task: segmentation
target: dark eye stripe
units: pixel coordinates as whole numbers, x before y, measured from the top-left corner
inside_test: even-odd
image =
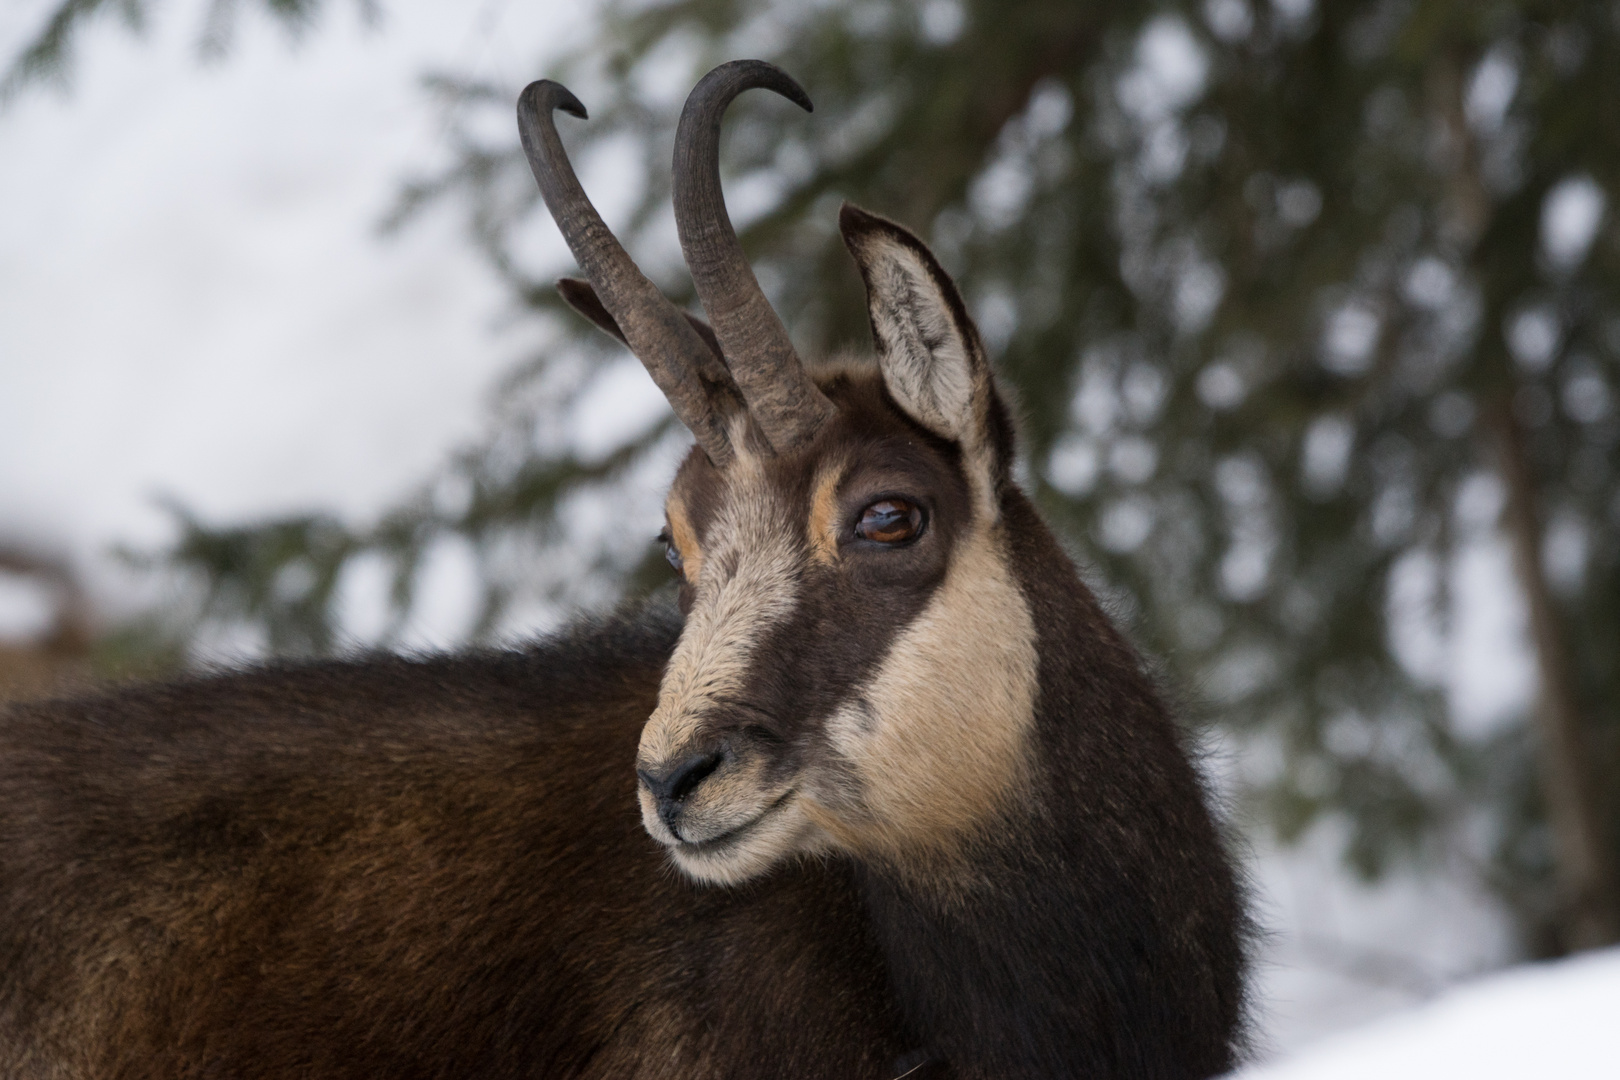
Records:
[[[920,534],[923,524],[923,513],[919,506],[903,498],[889,497],[877,501],[864,508],[854,530],[860,538],[880,544],[895,545],[913,540]]]

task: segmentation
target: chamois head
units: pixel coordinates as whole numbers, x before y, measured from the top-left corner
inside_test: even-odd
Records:
[[[1037,663],[1031,610],[1012,573],[1002,508],[1012,492],[1012,429],[980,341],[957,289],[922,242],[898,225],[846,204],[839,217],[842,233],[866,285],[877,364],[844,360],[807,372],[742,254],[721,198],[718,171],[719,120],[731,101],[746,88],[769,88],[809,109],[803,90],[772,64],[745,60],[720,66],[699,82],[685,105],[677,135],[673,193],[682,248],[713,329],[679,311],[638,271],[584,196],[560,145],[551,113],[586,114],[570,92],[546,80],[527,87],[518,106],[523,141],[543,196],[589,281],[560,282],[566,300],[637,353],[697,440],[668,497],[666,543],[678,573],[685,624],[641,740],[636,764],[644,826],[693,878],[720,883],[743,882],[793,854],[838,850],[902,867],[945,857],[1029,793]]]

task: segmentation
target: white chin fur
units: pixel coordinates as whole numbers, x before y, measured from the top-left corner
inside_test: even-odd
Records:
[[[717,885],[736,885],[762,875],[775,865],[791,856],[820,850],[824,845],[818,841],[820,832],[803,813],[797,796],[792,796],[731,836],[701,844],[686,844],[675,838],[655,813],[649,814],[643,804],[643,819],[649,833],[669,850],[673,862],[680,870],[698,882]]]

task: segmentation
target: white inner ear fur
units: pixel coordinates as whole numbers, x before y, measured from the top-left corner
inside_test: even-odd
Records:
[[[977,435],[975,358],[953,317],[945,296],[922,259],[905,244],[874,237],[866,248],[870,287],[869,305],[880,348],[880,367],[887,387],[901,407],[917,421],[943,437],[965,443]]]
[[[999,518],[994,488],[994,451],[988,433],[989,400],[993,390],[987,362],[956,322],[943,287],[917,252],[904,243],[878,234],[861,239],[858,255],[867,273],[869,309],[879,350],[879,367],[889,392],[904,411],[924,427],[961,445],[966,469],[979,511],[987,522]]]

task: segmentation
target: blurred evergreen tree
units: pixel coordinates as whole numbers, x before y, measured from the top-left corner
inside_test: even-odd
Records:
[[[650,275],[679,302],[691,302],[667,211],[672,130],[686,89],[714,62],[745,55],[771,59],[799,78],[817,103],[809,118],[760,95],[733,108],[724,157],[744,245],[805,354],[866,344],[864,307],[833,223],[845,197],[919,229],[962,283],[999,366],[1022,400],[1029,486],[1121,616],[1233,743],[1242,791],[1286,840],[1326,817],[1344,826],[1346,858],[1368,876],[1403,856],[1460,863],[1494,889],[1517,915],[1528,952],[1543,955],[1620,939],[1620,454],[1620,232],[1607,205],[1620,173],[1620,9],[1606,0],[1207,0],[1196,2],[1024,0],[681,0],[604,5],[599,39],[551,70],[591,107],[589,124],[563,123],[577,160],[629,151],[641,164],[633,208],[610,221]],[[275,651],[318,654],[340,645],[335,584],[354,559],[384,557],[403,619],[423,553],[444,536],[464,537],[479,554],[487,591],[478,636],[498,636],[525,602],[600,599],[657,580],[657,554],[604,506],[656,487],[684,436],[667,420],[603,457],[574,447],[562,420],[614,353],[580,322],[556,322],[561,338],[508,381],[493,432],[374,528],[309,518],[219,530],[188,519],[170,562],[206,583],[209,617],[260,624]],[[509,116],[518,90],[448,75],[431,81],[453,108],[452,167],[406,187],[397,222],[431,201],[463,207],[471,233],[526,310],[562,319],[550,281],[570,269],[528,256],[545,220]],[[1461,576],[1504,550],[1526,609],[1539,689],[1529,715],[1486,724],[1448,707],[1443,683]]]
[[[0,105],[30,85],[50,81],[65,86],[70,79],[78,36],[90,25],[103,18],[117,18],[131,33],[142,34],[160,3],[153,0],[55,0],[45,8],[37,28],[0,74]],[[323,0],[209,0],[197,41],[199,56],[218,59],[229,51],[241,7],[257,7],[296,38],[309,29],[323,6]],[[374,23],[380,10],[376,0],[354,0],[362,18]]]

